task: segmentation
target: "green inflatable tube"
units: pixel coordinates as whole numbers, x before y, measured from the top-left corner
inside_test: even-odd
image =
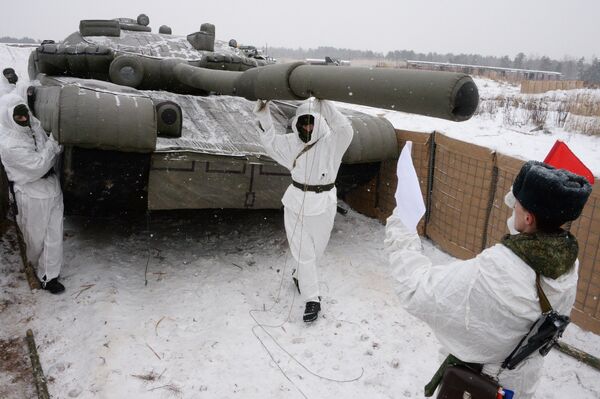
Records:
[[[469,75],[459,73],[398,69],[323,66],[309,65],[302,63],[268,65],[241,72],[211,70],[183,64],[176,65],[173,69],[174,74],[182,83],[200,89],[213,92],[244,97],[250,100],[294,100],[305,99],[311,96],[319,98],[418,114],[456,121],[468,120],[476,111],[479,99],[477,87]]]
[[[429,116],[456,121],[463,121],[469,119],[477,108],[479,97],[477,87],[469,75],[458,73],[400,69],[367,68],[303,65],[294,69],[290,77],[290,86],[292,91],[299,96],[304,97],[313,96],[332,100]]]

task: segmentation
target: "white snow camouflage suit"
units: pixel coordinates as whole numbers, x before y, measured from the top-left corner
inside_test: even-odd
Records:
[[[29,86],[28,82],[25,82],[20,80],[15,84],[10,84],[4,75],[0,74],[0,99],[6,95],[11,94],[15,94],[25,99],[27,95],[27,89]]]
[[[502,362],[513,350],[541,314],[535,280],[536,276],[534,270],[504,244],[497,244],[483,251],[473,259],[455,261],[448,264],[433,265],[430,259],[422,254],[420,238],[417,234],[407,230],[395,212],[387,221],[385,245],[393,271],[397,293],[403,306],[412,314],[428,324],[442,345],[444,354],[450,353],[463,361],[484,364],[483,372],[495,377]],[[533,397],[542,373],[543,357],[537,351],[512,370],[504,369],[499,375],[500,385],[515,392],[515,398],[529,399]],[[568,272],[555,279],[541,276],[541,285],[554,310],[562,314],[569,315],[575,299],[578,275],[578,260]]]
[[[255,112],[264,133],[259,137],[268,155],[277,162],[291,171],[292,179],[297,183],[311,185],[324,185],[334,183],[344,154],[352,140],[353,130],[349,119],[339,112],[331,102],[325,100],[309,99],[299,106],[291,123],[294,134],[283,134],[286,132],[276,132],[268,105],[261,110],[258,103]],[[304,191],[290,184],[282,199],[284,210],[284,222],[291,253],[296,263],[296,276],[299,281],[300,289],[306,301],[319,301],[320,294],[317,267],[329,240],[337,207],[337,193],[335,187],[329,191],[319,192]],[[314,126],[310,140],[306,143],[300,140],[296,125],[299,117],[303,115],[312,115],[314,119]],[[296,159],[304,147],[314,143],[314,146]]]
[[[30,113],[30,126],[20,126],[13,119],[14,107],[26,102],[15,94],[9,94],[0,99],[0,158],[10,181],[14,183],[14,188],[18,211],[17,222],[22,232],[27,248],[27,258],[36,268],[38,278],[43,282],[58,277],[63,261],[63,199],[59,181],[55,173],[43,178],[54,165],[61,148],[53,138],[48,138],[39,121]]]

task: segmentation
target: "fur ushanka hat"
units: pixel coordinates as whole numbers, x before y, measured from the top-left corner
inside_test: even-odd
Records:
[[[513,194],[523,207],[547,224],[558,226],[578,218],[592,190],[590,183],[583,177],[562,169],[557,169],[550,165],[536,161],[528,161],[522,167],[513,184]]]

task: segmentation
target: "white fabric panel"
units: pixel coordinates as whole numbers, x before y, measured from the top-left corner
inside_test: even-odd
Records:
[[[397,164],[397,174],[398,182],[395,197],[397,206],[395,212],[409,231],[413,232],[417,231],[416,227],[426,210],[421,191],[418,178],[411,157],[412,145],[412,141],[407,141],[402,151]]]

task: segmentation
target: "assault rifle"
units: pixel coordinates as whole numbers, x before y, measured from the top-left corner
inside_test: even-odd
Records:
[[[502,368],[513,369],[523,360],[536,351],[538,351],[542,356],[546,356],[553,346],[557,345],[559,339],[570,322],[570,317],[559,314],[553,310],[541,288],[539,273],[536,280],[540,302],[543,312],[542,314],[508,357],[502,362]]]

